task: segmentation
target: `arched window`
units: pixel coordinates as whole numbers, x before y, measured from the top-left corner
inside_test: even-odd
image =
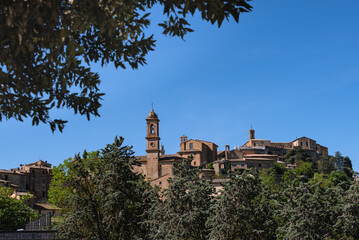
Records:
[[[193,143],[190,143],[189,147],[190,145],[190,149],[193,149]]]
[[[153,123],[150,127],[150,132],[151,134],[155,133],[155,129]]]

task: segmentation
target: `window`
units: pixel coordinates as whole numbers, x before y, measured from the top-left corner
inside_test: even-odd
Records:
[[[304,143],[300,142],[300,146],[303,146],[303,144]]]
[[[163,183],[160,181],[159,184],[160,185]]]
[[[245,165],[246,164],[241,164],[241,167],[244,167]]]
[[[189,145],[190,149],[193,149],[193,143],[190,143]]]
[[[267,163],[267,168],[270,168],[270,163]]]
[[[306,146],[308,147],[308,142],[306,142]]]
[[[250,167],[253,167],[253,163],[251,161],[250,163]]]
[[[262,146],[264,146],[264,142],[262,140]]]
[[[216,193],[216,188],[213,188],[213,193]]]
[[[42,191],[42,197],[45,197],[45,191]]]
[[[254,143],[254,146],[256,146],[256,143]]]
[[[8,175],[5,175],[5,180],[8,180]]]
[[[236,167],[238,165],[236,164],[232,164],[232,167]]]
[[[196,162],[193,162],[193,165],[196,165]]]
[[[32,169],[31,172],[34,173],[35,173],[34,169]]]
[[[46,172],[44,169],[42,173],[45,174]]]
[[[262,167],[262,165],[260,161],[258,164],[258,167]]]
[[[150,131],[152,131],[149,133],[153,134],[155,131],[153,123],[150,127]]]

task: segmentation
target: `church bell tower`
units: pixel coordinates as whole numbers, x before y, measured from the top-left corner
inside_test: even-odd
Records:
[[[158,178],[159,177],[159,169],[160,147],[159,126],[159,120],[157,115],[154,111],[153,108],[146,119],[147,125],[147,134],[146,138],[147,142],[147,146],[146,150],[147,154],[147,177],[151,178],[153,180]]]

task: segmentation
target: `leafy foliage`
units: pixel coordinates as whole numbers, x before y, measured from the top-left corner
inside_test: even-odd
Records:
[[[13,231],[24,226],[26,224],[38,218],[38,214],[32,209],[26,205],[22,202],[24,201],[13,198],[8,197],[13,191],[4,187],[0,187],[0,231]]]
[[[301,147],[297,146],[292,149],[288,150],[284,157],[285,157],[286,162],[289,163],[293,164],[299,162],[313,162],[313,161],[310,155],[304,150]]]
[[[131,147],[126,146],[122,146],[123,138],[115,138],[114,144],[109,144],[98,152],[96,158],[89,158],[86,150],[81,158],[78,154],[75,158],[68,166],[68,170],[64,185],[72,192],[69,197],[65,200],[68,204],[68,212],[59,226],[60,237],[69,238],[121,239],[132,239],[141,238],[147,233],[141,229],[140,223],[144,215],[144,211],[148,208],[153,193],[149,184],[142,175],[133,172],[133,167],[136,163]]]
[[[313,169],[313,163],[308,161],[297,161],[298,167],[292,170],[276,163],[270,170],[266,169],[259,172],[253,168],[234,172],[220,179],[223,189],[216,193],[212,192],[211,180],[200,178],[200,169],[190,168],[191,157],[180,164],[174,164],[174,176],[168,179],[168,188],[151,187],[142,174],[134,173],[133,167],[136,163],[131,147],[122,146],[123,139],[116,138],[114,143],[97,152],[88,153],[84,152],[82,159],[78,154],[73,160],[69,159],[54,169],[54,175],[51,185],[52,191],[50,200],[65,209],[65,214],[58,228],[61,238],[112,239],[161,239],[165,240],[210,239],[228,240],[247,239],[357,239],[359,235],[357,227],[359,223],[359,185],[344,172],[345,167],[350,167],[348,160],[344,161],[342,170],[337,169],[327,174]],[[319,163],[319,170],[323,171],[323,166]],[[329,159],[328,155],[321,159]]]
[[[144,222],[148,226],[149,230],[150,239],[170,239],[197,240],[206,239],[209,232],[205,225],[207,220],[210,215],[210,210],[212,202],[212,187],[210,182],[205,180],[200,179],[198,169],[193,169],[187,168],[191,159],[189,159],[175,167],[175,177],[168,179],[169,187],[163,191],[161,198],[154,201],[148,214],[149,215],[148,220]]]
[[[321,156],[321,157],[318,161],[318,170],[320,173],[329,174],[333,171],[335,170],[334,159],[333,157],[328,156],[328,154],[325,154]]]
[[[279,221],[278,236],[281,239],[336,239],[336,234],[335,227],[336,221],[340,214],[340,196],[342,193],[341,189],[335,188],[323,188],[316,185],[312,186],[306,183],[294,183],[282,192],[282,201],[281,201],[277,211]]]
[[[186,19],[190,15],[198,11],[204,21],[221,25],[224,19],[228,20],[232,16],[237,22],[240,14],[252,10],[247,0],[144,0],[112,0],[108,1],[86,0],[21,0],[17,1],[1,1],[0,6],[0,65],[0,121],[4,119],[15,119],[21,121],[25,118],[31,118],[33,125],[37,125],[41,122],[49,124],[52,131],[58,129],[62,131],[66,121],[61,119],[51,119],[50,110],[54,108],[65,108],[73,110],[75,114],[85,115],[89,120],[91,116],[99,116],[98,111],[103,94],[99,89],[100,80],[98,74],[90,70],[90,64],[100,62],[102,66],[111,62],[117,68],[125,68],[129,66],[134,69],[146,63],[146,57],[149,52],[154,50],[155,42],[153,35],[149,35],[144,31],[151,24],[149,16],[152,8],[156,5],[161,6],[166,19],[159,24],[163,29],[163,34],[183,38],[186,33],[193,31]]]
[[[343,238],[350,239],[359,239],[359,228],[357,227],[359,224],[359,188],[358,184],[353,184],[343,197],[344,198],[343,202],[343,206],[342,213],[337,223],[336,227],[340,229],[342,229],[343,234]]]
[[[247,170],[242,173],[236,172],[230,175],[229,181],[223,183],[223,190],[220,195],[218,195],[213,207],[213,214],[208,221],[208,225],[211,230],[209,237],[209,239],[218,239],[222,240],[227,239],[274,239],[275,224],[273,220],[272,209],[270,206],[269,199],[263,194],[264,190],[261,184],[257,170]]]

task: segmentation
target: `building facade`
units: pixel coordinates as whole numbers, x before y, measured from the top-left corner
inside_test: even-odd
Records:
[[[214,161],[217,157],[217,145],[211,142],[194,139],[188,139],[187,135],[180,138],[180,151],[174,154],[165,154],[164,146],[160,145],[159,124],[160,120],[152,108],[146,120],[146,156],[137,156],[138,161],[138,165],[134,167],[135,171],[143,174],[154,184],[167,188],[168,184],[167,182],[168,178],[174,175],[174,165],[181,163],[187,158],[191,156],[193,158],[190,164],[193,167],[204,167],[209,163]]]
[[[42,202],[47,200],[48,196],[48,191],[51,179],[51,173],[52,171],[51,164],[41,160],[37,161],[37,162],[25,165],[21,165],[17,168],[9,170],[0,170],[0,183],[4,186],[9,187],[13,189],[17,192],[29,192],[34,195],[34,202]]]

